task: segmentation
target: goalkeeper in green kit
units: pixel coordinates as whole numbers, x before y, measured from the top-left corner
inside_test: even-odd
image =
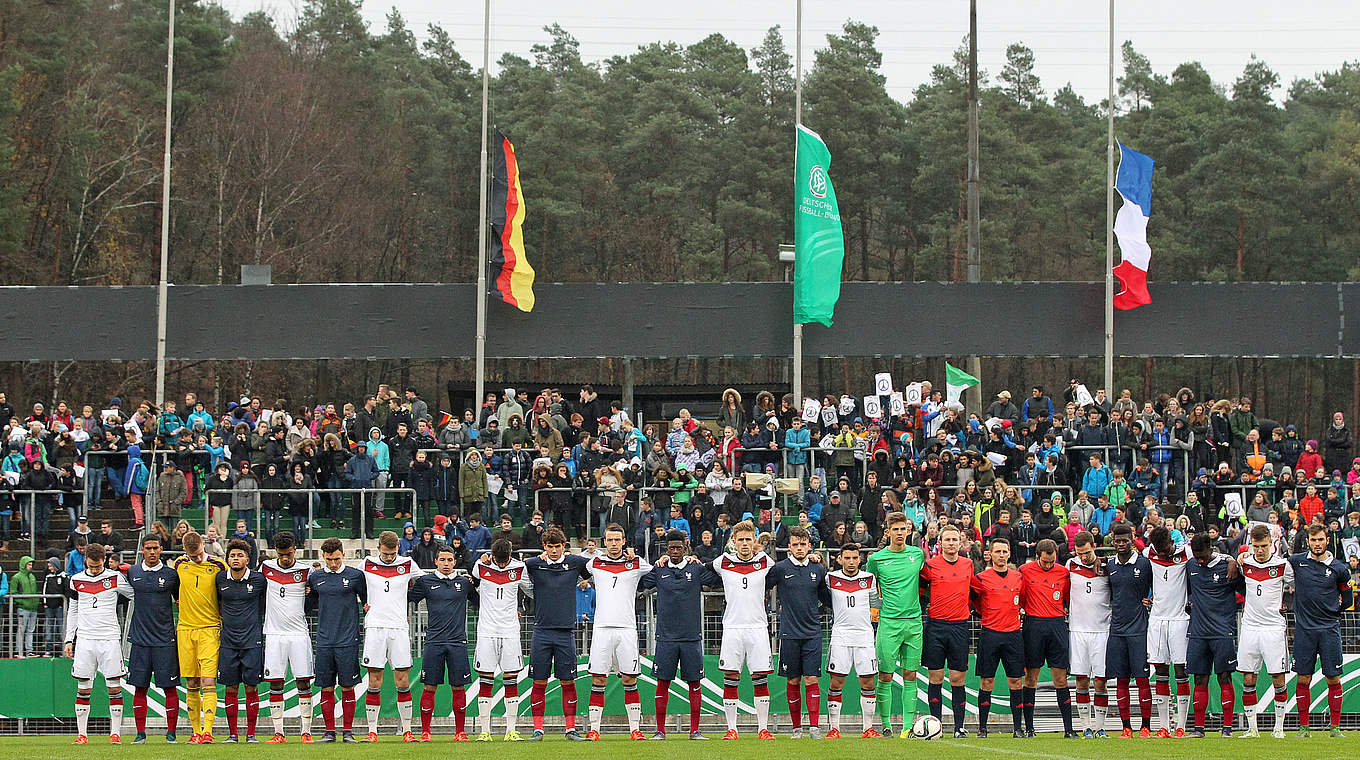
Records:
[[[880,594],[876,649],[881,687],[877,706],[885,736],[891,736],[892,695],[891,683],[896,672],[902,671],[904,682],[902,693],[903,729],[900,733],[902,738],[909,738],[916,715],[917,691],[917,676],[922,654],[923,630],[920,600],[919,576],[927,558],[920,548],[906,544],[908,532],[907,517],[899,511],[887,514],[885,525],[887,545],[870,555],[866,570],[875,576]]]

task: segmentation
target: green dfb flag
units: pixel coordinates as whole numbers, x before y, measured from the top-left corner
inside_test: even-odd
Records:
[[[829,174],[831,159],[827,146],[816,133],[799,124],[797,140],[795,214],[794,323],[801,324],[816,322],[831,327],[835,306],[839,298],[844,252],[844,239],[836,196]]]

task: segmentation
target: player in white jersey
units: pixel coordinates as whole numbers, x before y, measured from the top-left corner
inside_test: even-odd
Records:
[[[1190,691],[1186,665],[1188,642],[1189,615],[1186,609],[1188,600],[1187,563],[1191,555],[1188,545],[1175,546],[1169,530],[1159,526],[1149,533],[1148,546],[1144,552],[1153,567],[1152,596],[1147,635],[1147,661],[1154,666],[1156,679],[1154,702],[1160,721],[1159,737],[1163,731],[1171,735],[1169,675],[1173,665],[1176,691],[1175,735],[1183,738],[1190,707]]]
[[[476,741],[491,741],[491,714],[496,674],[501,673],[504,691],[505,739],[509,741],[523,740],[515,727],[520,702],[518,677],[524,666],[519,615],[519,600],[521,592],[532,597],[532,586],[523,562],[512,557],[512,543],[506,539],[498,539],[491,544],[489,557],[484,556],[473,566],[473,577],[479,592],[479,612],[477,621],[474,666],[479,678],[478,715],[479,734]]]
[[[624,692],[625,704],[631,740],[645,739],[640,729],[641,707],[636,681],[641,671],[636,620],[636,602],[638,583],[652,568],[646,561],[635,556],[631,549],[624,551],[625,529],[617,524],[609,524],[603,532],[604,553],[592,559],[587,567],[596,591],[596,606],[593,620],[588,669],[592,678],[589,712],[590,727],[586,740],[599,740],[608,675],[612,671],[618,673]]]
[[[1258,723],[1256,685],[1259,672],[1263,664],[1272,680],[1275,721],[1272,734],[1276,738],[1284,738],[1284,719],[1288,698],[1286,679],[1289,666],[1285,619],[1283,614],[1285,590],[1293,584],[1293,566],[1283,557],[1273,555],[1273,539],[1270,526],[1258,524],[1250,530],[1250,550],[1239,559],[1245,582],[1245,596],[1237,654],[1237,667],[1243,674],[1243,709],[1248,719],[1248,730],[1242,738],[1258,736]]]
[[[404,743],[418,740],[411,732],[412,705],[409,681],[409,671],[413,663],[410,644],[408,588],[411,580],[425,572],[409,557],[403,557],[398,554],[399,542],[397,534],[391,531],[384,531],[378,536],[378,558],[367,557],[362,568],[366,582],[367,602],[364,607],[364,637],[362,664],[368,669],[368,686],[365,700],[366,714],[369,731],[364,741],[376,743],[384,669],[389,663],[393,669],[399,719]]]
[[[265,637],[264,660],[264,678],[269,682],[271,715],[275,734],[265,743],[276,744],[285,743],[284,726],[284,683],[290,669],[298,692],[301,741],[308,744],[311,740],[311,721],[313,700],[311,681],[314,675],[311,640],[306,614],[306,583],[310,568],[296,562],[296,540],[291,532],[282,532],[272,536],[275,558],[262,562],[261,571],[266,580],[266,607],[263,628]]]
[[[1084,738],[1105,737],[1104,725],[1108,710],[1108,697],[1106,689],[1106,653],[1111,616],[1111,600],[1109,579],[1104,574],[1104,563],[1097,557],[1095,539],[1089,531],[1079,531],[1074,538],[1075,555],[1066,564],[1069,575],[1069,670],[1075,677],[1077,685],[1077,707]],[[1094,705],[1092,705],[1092,684],[1094,688]]]
[[[859,678],[862,727],[862,738],[882,738],[871,725],[878,709],[875,688],[878,666],[870,601],[877,593],[874,575],[860,571],[861,555],[859,544],[851,543],[842,546],[837,558],[840,569],[827,573],[827,582],[832,600],[833,622],[828,655],[829,690],[827,707],[830,727],[826,738],[839,738],[842,706],[842,691],[846,679],[852,668]]]
[[[773,671],[768,620],[765,603],[767,574],[774,565],[772,557],[756,551],[756,529],[751,521],[745,520],[732,527],[730,538],[736,553],[725,553],[712,563],[712,568],[723,581],[725,600],[719,663],[724,679],[724,710],[728,729],[723,739],[737,740],[736,721],[739,702],[738,690],[743,664],[750,672],[760,738],[773,738],[768,731],[769,700],[768,675]]]
[[[73,598],[69,600],[66,619],[65,656],[73,659],[72,676],[77,682],[75,706],[79,734],[73,744],[88,744],[87,736],[91,694],[96,673],[103,674],[108,691],[111,727],[110,744],[121,744],[120,733],[123,709],[121,678],[126,674],[121,649],[122,630],[117,613],[119,599],[133,599],[133,589],[121,572],[105,567],[105,546],[91,542],[85,550],[86,569],[70,578]]]

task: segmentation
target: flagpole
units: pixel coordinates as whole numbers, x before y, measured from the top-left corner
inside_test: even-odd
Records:
[[[482,86],[480,169],[480,191],[478,235],[477,310],[475,346],[475,395],[473,406],[480,420],[480,410],[485,390],[485,351],[487,296],[487,195],[488,187],[487,170],[488,97],[489,93],[489,45],[491,0],[484,0],[484,40]]]
[[[978,77],[977,0],[970,0],[970,11],[968,98],[967,129],[968,133],[967,194],[967,282],[980,283],[980,230],[979,125],[977,81]],[[980,380],[982,376],[980,357],[975,354],[968,358],[968,372],[980,382],[967,389],[967,406],[979,412],[983,409]]]
[[[796,0],[795,63],[795,176],[797,181],[797,141],[798,127],[801,123],[802,100],[801,96],[802,84],[802,30],[803,4],[802,0]],[[793,325],[792,350],[792,390],[795,408],[802,408],[802,355],[803,325],[795,320]]]
[[[167,59],[165,117],[162,189],[160,264],[157,293],[157,325],[155,399],[158,408],[163,408],[165,400],[166,370],[168,275],[172,125],[172,98],[174,70],[175,0],[169,0],[168,8]]]
[[[1108,397],[1118,397],[1113,385],[1114,345],[1114,310],[1113,306],[1114,288],[1114,240],[1113,225],[1115,212],[1113,199],[1115,135],[1114,131],[1115,37],[1115,0],[1109,0],[1109,24],[1107,90],[1107,182],[1106,186],[1107,206],[1105,283],[1104,368],[1104,386]]]

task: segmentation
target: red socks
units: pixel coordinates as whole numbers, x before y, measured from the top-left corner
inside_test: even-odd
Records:
[[[669,690],[671,682],[666,680],[658,680],[656,685],[654,702],[656,730],[661,733],[665,733],[665,724],[669,695]]]
[[[246,716],[247,736],[255,736],[259,710],[259,700],[257,687],[247,686],[245,690],[246,700]]]
[[[344,731],[351,731],[353,726],[353,722],[356,706],[356,696],[353,688],[342,689],[342,725]]]
[[[326,731],[331,732],[335,732],[335,698],[333,690],[323,690],[319,701]]]
[[[1140,716],[1142,723],[1141,728],[1150,728],[1152,710],[1151,697],[1151,686],[1147,678],[1138,678],[1137,683],[1140,705]]]
[[[565,722],[565,730],[570,731],[575,730],[576,726],[577,712],[577,690],[575,681],[571,681],[561,684],[562,700],[562,706]]]
[[[464,688],[455,688],[452,692],[452,706],[454,714],[455,726],[455,730],[457,734],[465,733],[466,723],[466,693]]]
[[[1309,713],[1311,702],[1311,696],[1310,685],[1300,680],[1296,682],[1296,700],[1299,724],[1300,728],[1305,728],[1309,726]]]
[[[230,736],[238,736],[238,694],[236,688],[230,688],[225,691],[225,712]]]
[[[813,727],[819,727],[820,699],[820,688],[819,683],[813,683],[806,686],[806,699],[809,718],[809,724]]]
[[[1130,688],[1128,679],[1117,679],[1116,688],[1116,692],[1118,709],[1122,723],[1124,728],[1130,728]]]
[[[698,731],[702,704],[702,687],[701,682],[689,682],[690,729],[691,733]]]
[[[431,729],[431,725],[435,701],[435,691],[430,689],[426,689],[421,691],[420,708],[420,717],[422,733],[429,733]]]
[[[546,685],[536,682],[534,682],[531,688],[530,701],[531,712],[535,731],[541,731],[544,725],[545,697]]]
[[[1222,712],[1222,726],[1229,729],[1235,725],[1235,697],[1233,684],[1230,681],[1225,683],[1220,682],[1220,693]]]
[[[1193,701],[1194,727],[1198,729],[1203,729],[1205,725],[1205,713],[1207,708],[1208,698],[1208,688],[1207,684],[1196,683],[1193,688]]]
[[[177,688],[173,687],[165,690],[165,698],[164,702],[167,725],[167,732],[175,732],[177,728],[178,717],[179,713],[179,701]]]
[[[147,713],[147,692],[145,688],[137,688],[134,692],[133,707],[136,729],[138,733],[144,733],[146,729]]]
[[[792,726],[796,729],[801,728],[801,711],[802,701],[799,681],[796,679],[790,679],[786,685],[786,694]]]
[[[1328,683],[1328,698],[1330,718],[1330,725],[1334,727],[1339,727],[1342,708],[1343,695],[1342,688],[1340,683],[1332,684]]]
[[[494,694],[494,681],[482,680],[479,689],[479,698],[492,698]],[[509,684],[506,684],[507,694],[510,687]]]

